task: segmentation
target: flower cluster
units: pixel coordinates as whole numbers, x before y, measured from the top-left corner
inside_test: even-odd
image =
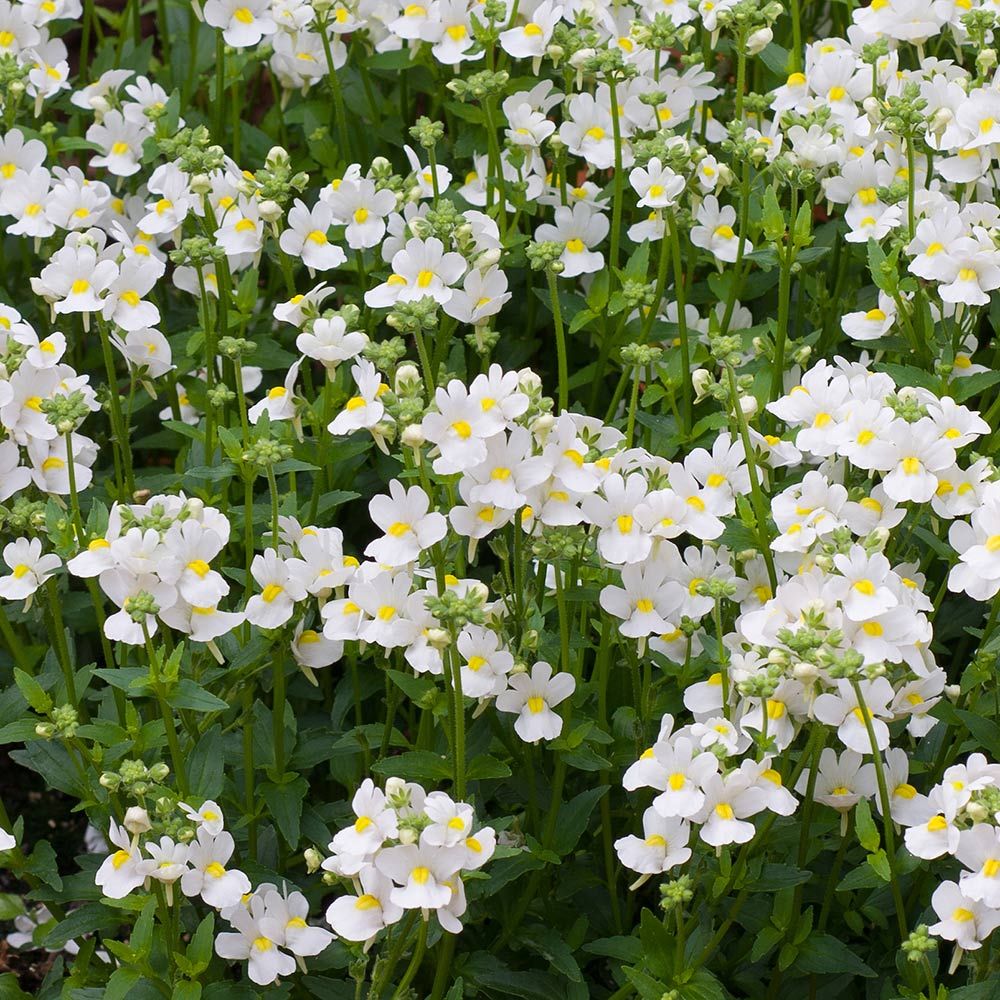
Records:
[[[448,794],[436,790],[428,794],[420,784],[390,778],[383,791],[368,778],[357,791],[351,804],[356,820],[336,834],[328,847],[332,854],[321,863],[326,872],[352,881],[356,894],[338,897],[326,910],[326,919],[337,935],[349,941],[364,942],[366,951],[380,931],[399,922],[407,911],[421,910],[425,921],[433,911],[444,930],[455,935],[462,930],[461,918],[467,907],[462,873],[480,870],[493,856],[498,841],[493,827],[477,827],[473,806],[453,800]]]

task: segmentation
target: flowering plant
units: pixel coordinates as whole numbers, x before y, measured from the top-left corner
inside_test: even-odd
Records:
[[[984,0],[873,0],[869,5],[733,0],[156,0],[0,0],[0,731],[8,777],[0,790],[0,918],[12,924],[0,957],[2,995],[229,1000],[254,997],[720,1000],[811,996],[988,1000],[1000,989],[991,936],[1000,924],[1000,272],[998,11]]]

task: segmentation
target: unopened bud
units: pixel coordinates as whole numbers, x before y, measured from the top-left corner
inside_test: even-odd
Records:
[[[749,55],[757,55],[773,40],[773,31],[768,27],[762,27],[750,35],[747,39],[746,46],[746,50]]]
[[[267,222],[272,223],[277,221],[282,217],[283,211],[279,203],[271,199],[268,199],[260,202],[258,207],[259,213],[262,219]]]
[[[123,824],[128,831],[133,834],[139,834],[148,832],[152,827],[148,813],[145,808],[138,806],[132,806],[126,812],[124,817]]]
[[[799,662],[793,668],[793,674],[796,679],[800,681],[807,682],[815,680],[818,675],[818,668],[813,664],[806,662]]]
[[[424,444],[426,439],[420,424],[410,424],[402,431],[401,441],[404,446],[414,449],[420,449]]]

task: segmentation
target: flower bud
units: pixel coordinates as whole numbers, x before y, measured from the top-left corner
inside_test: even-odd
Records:
[[[805,662],[799,662],[793,668],[793,674],[796,679],[800,681],[807,682],[815,680],[818,675],[818,668],[813,664]]]
[[[474,263],[474,267],[479,270],[485,271],[499,263],[502,252],[500,248],[492,248],[485,251],[477,257]]]
[[[757,55],[773,40],[773,31],[768,27],[763,27],[752,33],[747,39],[746,48],[748,55]]]
[[[153,765],[149,770],[149,775],[150,779],[157,783],[161,783],[167,778],[170,773],[170,768],[166,763],[160,762]]]
[[[322,856],[318,850],[313,847],[309,847],[304,852],[304,858],[306,865],[308,874],[313,874],[319,869],[322,863]]]
[[[404,446],[414,449],[419,449],[425,444],[425,436],[420,424],[410,424],[402,431],[401,442]]]
[[[691,373],[692,384],[695,392],[696,400],[702,399],[708,392],[710,387],[714,381],[712,374],[706,369],[700,368]]]
[[[426,638],[429,645],[438,650],[444,650],[451,642],[451,637],[447,630],[439,628],[431,628],[426,631]]]
[[[133,834],[139,834],[147,832],[152,828],[148,813],[145,808],[138,806],[132,806],[126,812],[124,817],[123,824],[128,831]]]
[[[258,207],[261,218],[265,221],[271,223],[278,221],[282,217],[283,211],[279,203],[271,199],[261,201]]]
[[[740,396],[739,402],[740,408],[743,414],[746,419],[751,419],[757,414],[759,407],[757,399],[750,395]]]
[[[971,801],[965,806],[965,812],[974,823],[978,823],[987,821],[989,816],[989,812],[983,804],[979,802]]]

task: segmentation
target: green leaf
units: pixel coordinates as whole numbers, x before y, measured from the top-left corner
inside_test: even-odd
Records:
[[[425,783],[435,783],[452,776],[452,769],[447,757],[429,751],[415,750],[381,760],[373,764],[372,770],[384,777],[399,777],[407,780]]]
[[[153,917],[156,907],[156,897],[151,897],[144,906],[134,925],[129,941],[130,946],[137,957],[142,959],[148,956],[152,947],[153,927]]]
[[[668,931],[664,924],[649,908],[642,910],[640,922],[640,937],[645,965],[651,973],[664,980],[670,980],[675,974],[674,962],[675,944],[674,934]]]
[[[116,970],[109,979],[103,995],[104,1000],[125,1000],[129,995],[134,985],[138,982],[142,975],[140,971],[133,967],[125,966]]]
[[[559,815],[553,849],[559,856],[565,856],[575,848],[587,826],[590,816],[597,803],[608,791],[609,785],[602,785],[580,793],[562,806]]]
[[[877,974],[845,944],[831,934],[812,934],[801,947],[795,963],[797,969],[805,973],[849,975],[868,977],[873,977]]]
[[[649,975],[641,969],[636,967],[624,967],[623,970],[628,978],[635,987],[642,1000],[661,1000],[666,990],[666,985]]]
[[[838,892],[877,888],[883,884],[882,880],[868,862],[860,865],[841,879],[836,888]]]
[[[881,842],[880,835],[872,818],[871,809],[867,799],[862,798],[858,803],[855,809],[855,819],[858,841],[865,850],[870,853],[877,851]]]
[[[598,314],[606,307],[609,298],[610,280],[610,270],[603,269],[595,275],[586,297],[586,304],[593,313]]]
[[[225,763],[223,749],[222,730],[220,725],[216,724],[198,740],[188,758],[187,769],[188,784],[192,792],[205,799],[217,799],[222,792],[224,785],[224,769]]]
[[[207,967],[211,960],[214,936],[214,914],[209,913],[200,923],[187,948],[186,957],[189,963],[200,971]]]
[[[789,50],[772,41],[760,52],[760,59],[771,72],[785,80],[788,74],[790,65]]]
[[[784,932],[772,926],[765,926],[755,937],[753,946],[751,950],[751,961],[757,962],[776,946],[784,938]]]
[[[678,991],[683,1000],[724,1000],[727,996],[726,992],[714,975],[706,969],[702,968],[697,970],[690,981],[678,987]]]
[[[951,395],[957,403],[962,403],[990,388],[1000,382],[1000,371],[993,371],[981,372],[965,377],[953,380],[950,386]]]
[[[36,679],[23,670],[15,667],[14,676],[17,686],[28,705],[36,712],[42,715],[48,715],[53,706],[52,699],[41,686]]]
[[[519,939],[524,946],[542,956],[560,976],[572,982],[583,982],[581,971],[571,949],[552,927],[536,926],[526,929]]]
[[[762,867],[759,875],[744,886],[751,892],[776,892],[808,882],[812,876],[810,872],[792,865],[766,863]]]
[[[762,204],[763,212],[761,220],[765,237],[770,242],[776,242],[782,238],[786,229],[785,218],[777,198],[775,190],[772,186],[768,186],[765,190]]]
[[[282,836],[293,850],[298,844],[300,832],[300,824],[304,798],[308,791],[308,782],[302,776],[296,776],[293,780],[279,784],[268,782],[263,783],[259,789],[275,821]]]
[[[887,883],[891,881],[891,869],[889,863],[888,858],[884,849],[881,849],[869,854],[867,858],[867,863],[875,872],[882,881]]]
[[[928,389],[936,395],[942,395],[940,379],[923,369],[914,366],[888,363],[880,363],[874,366],[877,370],[887,372],[899,386],[914,386]]]
[[[462,967],[462,974],[481,989],[489,997],[509,999],[515,997],[525,1000],[550,1000],[559,995],[557,981],[550,975],[537,972],[515,971],[488,952],[479,951],[470,955]]]
[[[172,707],[199,712],[208,712],[223,711],[229,708],[228,703],[217,697],[189,678],[181,679],[176,687],[168,696],[166,700]]]
[[[15,894],[9,893],[0,893],[0,920],[11,920],[16,916],[23,914],[25,911],[24,903],[21,897]]]
[[[503,762],[491,756],[483,754],[475,757],[468,763],[466,774],[467,780],[497,779],[507,777],[511,775],[510,767]]]
[[[121,916],[100,903],[90,902],[70,912],[65,919],[57,923],[39,943],[44,947],[55,950],[63,948],[67,941],[95,932],[109,932],[117,928],[122,922]]]
[[[586,943],[582,946],[582,950],[587,953],[612,958],[624,962],[636,963],[640,962],[643,952],[642,944],[637,938],[629,936],[616,936],[597,939]]]
[[[12,973],[7,973],[0,976],[0,1000],[23,1000],[33,1000],[33,995],[25,992],[20,988],[17,977]]]

